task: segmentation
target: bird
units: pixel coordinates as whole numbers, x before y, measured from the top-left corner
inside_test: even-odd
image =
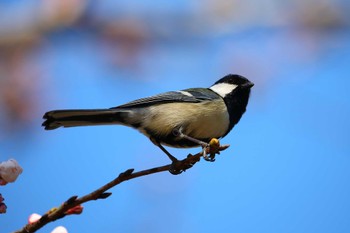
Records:
[[[163,146],[179,148],[185,148],[198,147],[208,142],[213,138],[219,139],[225,137],[240,120],[246,109],[250,94],[251,88],[255,85],[245,77],[235,74],[228,74],[214,83],[210,88],[191,88],[178,91],[171,91],[148,97],[135,100],[115,107],[104,109],[79,109],[57,110],[46,112],[43,117],[45,121],[41,124],[47,130],[53,130],[62,127],[91,126],[100,125],[121,125],[131,127],[139,131],[146,136],[167,155],[173,162],[177,159],[169,153]]]

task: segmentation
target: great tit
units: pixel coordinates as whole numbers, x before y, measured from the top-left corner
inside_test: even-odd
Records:
[[[179,148],[199,147],[198,141],[204,142],[208,142],[213,138],[221,138],[227,135],[231,130],[239,121],[241,117],[246,110],[251,88],[254,84],[244,77],[239,75],[229,74],[217,81],[209,88],[192,88],[179,91],[173,91],[167,92],[153,96],[139,99],[113,108],[105,109],[65,110],[56,110],[47,112],[43,117],[45,120],[42,125],[48,130],[52,130],[61,127],[90,126],[93,125],[124,125],[137,129],[146,136],[156,145],[161,149],[173,160],[175,159],[165,149],[162,145]],[[179,137],[178,132],[180,132],[188,137]],[[192,138],[196,140],[188,140]]]

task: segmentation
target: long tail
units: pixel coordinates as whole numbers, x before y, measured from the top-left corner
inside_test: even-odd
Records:
[[[87,109],[85,110],[56,110],[45,113],[43,117],[45,120],[42,125],[47,130],[52,130],[61,127],[70,127],[81,126],[100,125],[123,124],[124,120],[126,116],[127,112],[116,109]]]

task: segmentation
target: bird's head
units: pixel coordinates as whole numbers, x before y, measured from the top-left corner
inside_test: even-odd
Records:
[[[232,129],[234,125],[238,123],[241,117],[246,110],[246,106],[247,106],[250,94],[250,89],[254,84],[244,77],[239,75],[233,74],[229,74],[219,80],[213,85],[209,88],[213,91],[222,97],[226,105],[229,114],[230,120],[230,124],[227,133]]]
[[[251,87],[255,85],[246,78],[242,76],[234,74],[230,74],[225,76],[212,85],[210,88],[212,90],[222,97],[225,98],[233,95],[237,92],[241,93],[239,94],[247,95],[248,98],[249,96]]]

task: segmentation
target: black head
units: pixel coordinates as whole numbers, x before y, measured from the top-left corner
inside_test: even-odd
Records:
[[[234,93],[241,92],[247,93],[249,98],[250,88],[255,85],[246,78],[242,76],[234,74],[229,74],[219,80],[210,87],[211,91],[212,90],[222,97],[224,98],[232,96]]]
[[[231,84],[243,87],[251,88],[251,87],[255,85],[246,78],[242,76],[235,74],[230,74],[225,76],[216,82],[213,86],[214,86],[221,83]]]
[[[217,81],[214,85],[209,88],[215,92],[223,98],[227,107],[229,113],[230,119],[230,125],[228,130],[226,134],[232,129],[234,125],[238,123],[241,117],[246,110],[246,106],[247,106],[250,94],[250,89],[254,84],[244,77],[239,75],[233,74],[229,74]]]

